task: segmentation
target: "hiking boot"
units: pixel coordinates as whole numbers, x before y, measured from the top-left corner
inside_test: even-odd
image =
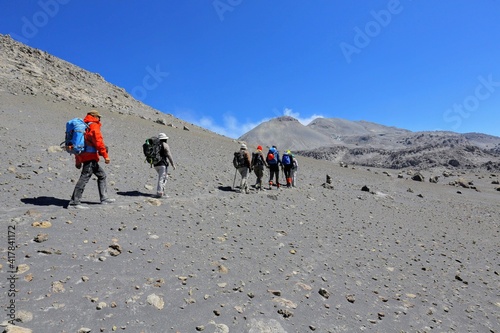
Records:
[[[77,209],[89,209],[89,207],[87,206],[85,206],[81,204],[70,204],[69,203],[68,208]]]
[[[102,200],[101,199],[101,204],[110,204],[115,202],[116,200],[117,199],[107,198]]]

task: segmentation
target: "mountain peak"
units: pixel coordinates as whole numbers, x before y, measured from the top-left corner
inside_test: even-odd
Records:
[[[280,122],[299,122],[296,118],[289,116],[281,116],[276,118],[273,120]]]

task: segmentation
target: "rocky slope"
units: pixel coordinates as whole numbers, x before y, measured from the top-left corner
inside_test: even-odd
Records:
[[[75,65],[54,56],[44,51],[33,48],[13,40],[9,35],[0,35],[0,91],[7,92],[17,95],[46,96],[56,101],[63,101],[80,109],[97,107],[122,114],[132,114],[166,124],[174,123],[179,126],[187,125],[185,122],[170,115],[162,113],[135,99],[123,89],[107,82],[100,74],[89,72]]]

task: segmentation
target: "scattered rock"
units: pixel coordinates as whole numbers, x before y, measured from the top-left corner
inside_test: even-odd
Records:
[[[24,310],[18,310],[16,314],[16,320],[22,323],[26,323],[32,321],[33,319],[33,315],[31,312]]]
[[[99,302],[96,307],[97,310],[101,310],[106,307],[107,307],[107,303],[103,302]]]
[[[411,179],[415,181],[424,182],[425,180],[424,176],[423,175],[419,173],[414,173],[416,174],[412,175]]]
[[[6,328],[1,332],[4,333],[32,333],[32,330],[28,328],[24,328],[16,325],[13,325],[9,323],[2,323],[0,326]]]
[[[158,309],[158,310],[162,310],[164,307],[164,302],[163,298],[155,294],[150,294],[147,298],[147,302],[151,305]]]
[[[44,221],[40,222],[33,222],[32,225],[33,227],[42,228],[50,228],[52,225],[50,221]]]
[[[279,290],[268,290],[268,292],[276,296],[281,296],[281,291]]]
[[[361,191],[368,192],[370,192],[370,188],[369,190],[368,186],[364,185],[361,189]]]
[[[279,303],[279,304],[288,308],[294,309],[297,308],[297,304],[289,300],[279,297],[273,299],[273,302]]]
[[[55,293],[61,293],[65,292],[65,288],[63,283],[60,281],[56,281],[52,283],[52,292]]]
[[[319,294],[325,298],[328,299],[330,297],[330,293],[325,289],[324,288],[320,288],[319,290]]]
[[[432,176],[434,177],[430,177],[429,182],[434,183],[438,183],[439,177],[440,176]]]
[[[117,256],[121,254],[123,250],[122,251],[122,247],[118,244],[111,244],[108,249],[109,254],[112,256]]]
[[[83,327],[79,329],[78,332],[79,333],[90,333],[91,331],[91,329],[89,328]]]
[[[48,240],[48,234],[42,233],[41,233],[37,235],[34,239],[35,242],[40,243]]]
[[[17,266],[17,274],[22,274],[26,272],[30,269],[30,266],[26,264],[21,264]]]
[[[354,303],[355,301],[355,296],[351,294],[346,296],[346,300],[351,303]]]

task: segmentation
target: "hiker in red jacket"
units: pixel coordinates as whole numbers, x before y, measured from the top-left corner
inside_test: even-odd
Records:
[[[96,174],[100,199],[101,204],[109,204],[116,200],[108,197],[107,193],[106,178],[106,174],[103,169],[98,163],[101,155],[104,159],[106,164],[110,163],[108,152],[101,133],[101,116],[97,110],[89,111],[83,121],[89,126],[85,134],[85,151],[75,156],[75,165],[78,169],[82,169],[80,177],[74,189],[69,205],[69,207],[84,209],[89,207],[81,205],[81,199],[86,185],[93,174]]]

